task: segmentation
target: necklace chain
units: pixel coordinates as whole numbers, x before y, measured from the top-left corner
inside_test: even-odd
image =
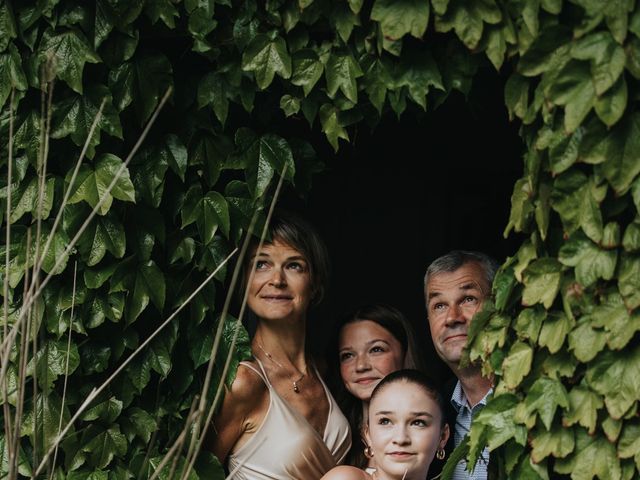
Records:
[[[305,377],[307,368],[305,364],[304,372],[297,371],[301,374],[298,379],[292,379],[290,375],[289,379],[292,383],[293,387],[293,391],[297,394],[300,392],[300,388],[298,384],[301,380]],[[279,362],[268,352],[264,348],[260,343],[257,343],[258,346],[268,359],[274,363],[278,368],[284,371],[285,369],[283,365]],[[294,365],[294,369],[298,370],[297,369]]]

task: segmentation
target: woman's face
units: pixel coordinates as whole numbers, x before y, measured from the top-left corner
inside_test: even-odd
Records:
[[[294,319],[304,318],[311,299],[311,282],[308,262],[301,253],[276,239],[273,243],[263,245],[250,261],[253,262],[256,256],[256,268],[248,286],[249,292],[247,303],[250,308],[259,318],[267,320]]]
[[[341,329],[339,340],[339,350],[340,372],[345,386],[350,393],[362,401],[369,401],[372,392],[375,387],[387,374],[403,368],[404,356],[402,345],[387,329],[370,320],[359,320],[347,324]]]
[[[385,386],[371,402],[369,408],[369,424],[365,434],[368,443],[371,447],[377,467],[384,478],[395,479],[424,479],[435,454],[438,448],[444,448],[449,434],[448,426],[442,427],[442,413],[438,405],[420,385],[399,381]]]

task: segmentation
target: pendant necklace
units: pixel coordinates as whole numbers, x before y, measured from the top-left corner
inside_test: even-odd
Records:
[[[300,394],[300,388],[298,384],[306,375],[306,366],[305,367],[305,372],[299,372],[300,376],[296,379],[289,378],[293,386],[293,390],[296,394]],[[274,358],[270,353],[266,351],[260,343],[257,343],[258,346],[268,359],[274,363],[278,368],[284,371],[285,369],[283,365]]]

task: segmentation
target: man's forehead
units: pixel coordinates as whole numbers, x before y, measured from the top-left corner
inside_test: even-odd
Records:
[[[477,290],[484,293],[486,281],[482,267],[474,263],[469,263],[452,272],[440,272],[429,278],[426,288],[430,298],[447,292],[454,293],[452,292]]]

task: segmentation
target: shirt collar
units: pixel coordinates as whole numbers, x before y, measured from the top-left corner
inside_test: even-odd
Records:
[[[450,401],[456,411],[459,411],[463,406],[469,408],[467,399],[463,389],[460,381],[458,380],[453,391]],[[475,408],[478,406],[486,406],[488,396],[493,392],[493,388],[490,388],[485,395],[476,406],[472,407]]]

